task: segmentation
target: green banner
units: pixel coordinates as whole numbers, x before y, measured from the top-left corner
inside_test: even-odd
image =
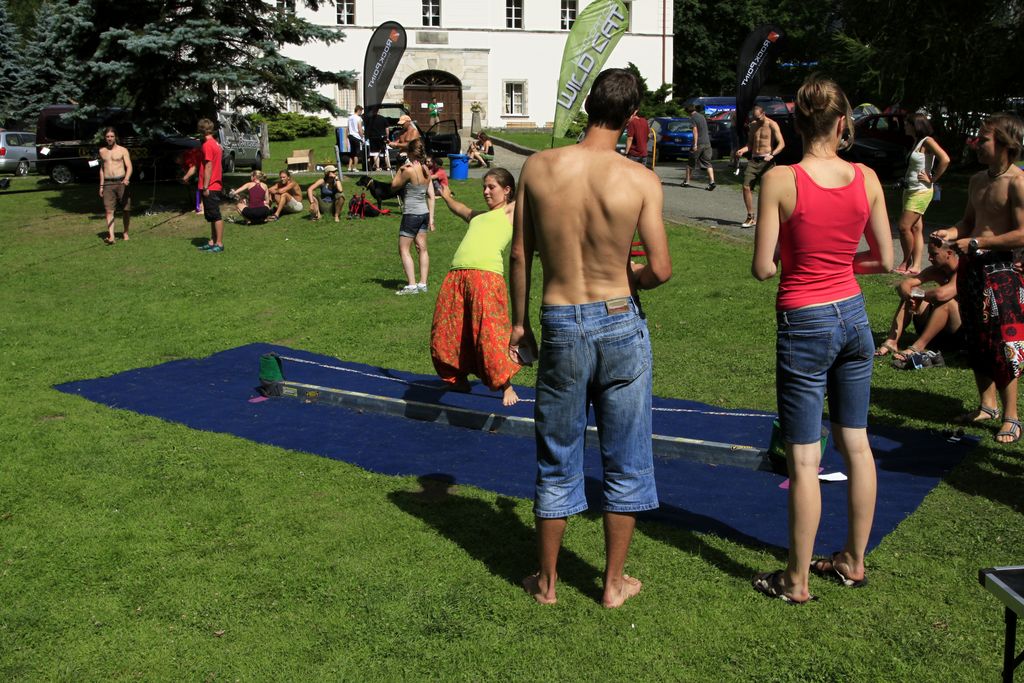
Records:
[[[564,135],[569,123],[579,110],[594,80],[628,26],[628,11],[621,0],[597,0],[586,7],[575,21],[566,41],[559,80],[553,134],[557,138]]]

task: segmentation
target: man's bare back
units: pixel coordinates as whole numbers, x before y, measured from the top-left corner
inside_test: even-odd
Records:
[[[523,189],[524,228],[531,231],[542,260],[544,280],[543,303],[547,305],[579,304],[629,296],[635,290],[629,253],[634,234],[638,230],[651,258],[667,260],[667,246],[662,219],[663,195],[660,182],[655,174],[594,140],[588,139],[578,145],[543,151],[532,156],[524,167],[520,182]]]

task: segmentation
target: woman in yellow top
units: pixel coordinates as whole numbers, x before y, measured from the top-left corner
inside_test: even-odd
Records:
[[[510,331],[503,253],[511,242],[515,189],[515,180],[507,170],[494,167],[483,178],[483,196],[489,211],[475,211],[453,198],[447,187],[443,187],[441,196],[452,212],[469,223],[469,228],[454,256],[438,295],[431,333],[431,355],[437,374],[457,391],[469,391],[468,374],[475,374],[492,390],[503,390],[503,405],[512,405],[519,399],[511,384],[511,379],[521,367],[510,355],[507,343]]]

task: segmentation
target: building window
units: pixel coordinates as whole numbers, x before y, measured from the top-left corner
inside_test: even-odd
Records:
[[[506,0],[506,28],[523,29],[523,0]]]
[[[337,25],[355,25],[355,0],[336,0]]]
[[[525,100],[526,88],[526,83],[521,81],[510,81],[504,83],[504,114],[514,116],[526,114]]]
[[[561,30],[568,30],[572,28],[577,16],[577,0],[561,0]]]
[[[296,10],[296,4],[295,0],[277,0],[276,5],[278,12],[294,15]]]
[[[440,27],[441,23],[441,13],[440,0],[422,0],[422,25],[428,27]]]

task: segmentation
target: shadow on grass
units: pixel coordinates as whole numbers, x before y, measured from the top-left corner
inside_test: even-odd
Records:
[[[1024,514],[1024,492],[1020,484],[1020,477],[1024,475],[1024,466],[1007,459],[1023,457],[1019,446],[1003,446],[1008,450],[1001,459],[992,452],[998,446],[993,440],[991,448],[983,450],[979,457],[969,458],[946,478],[946,483],[963,493],[983,498],[1006,506],[1019,514]]]
[[[515,513],[516,500],[505,496],[497,496],[493,505],[481,499],[464,497],[450,491],[449,487],[455,484],[455,478],[448,474],[432,474],[419,477],[422,490],[418,492],[394,492],[388,496],[397,507],[410,515],[421,519],[486,566],[488,571],[518,588],[522,579],[536,570],[536,537],[533,529],[526,526]],[[559,580],[596,601],[601,599],[600,572],[573,552],[563,548],[559,558]]]
[[[383,289],[396,290],[408,284],[403,280],[392,278],[384,279],[386,278],[370,278],[364,281],[366,282],[375,283],[381,286]]]
[[[421,492],[393,492],[389,497],[397,507],[425,522],[485,565],[490,572],[518,588],[523,578],[536,570],[536,534],[534,529],[524,524],[515,513],[516,500],[499,494],[492,505],[484,500],[459,496],[449,490],[456,482],[452,474],[438,473],[419,477]],[[756,572],[754,568],[735,560],[717,548],[706,543],[698,533],[668,525],[688,522],[704,528],[712,528],[720,522],[664,504],[656,515],[643,514],[637,532],[702,559],[731,576],[747,580]],[[595,601],[601,601],[602,570],[587,562],[574,552],[563,547],[559,555],[559,579]],[[730,528],[721,530],[723,535],[758,548],[767,546]],[[600,500],[601,482],[588,476],[586,483],[588,500]],[[591,509],[581,515],[592,520],[600,519],[601,511]],[[785,556],[784,549],[769,547],[769,551],[782,560]]]
[[[871,402],[893,413],[910,418],[946,425],[954,417],[967,409],[959,399],[916,389],[883,387],[873,386],[871,393]],[[927,369],[905,372],[929,372]]]

